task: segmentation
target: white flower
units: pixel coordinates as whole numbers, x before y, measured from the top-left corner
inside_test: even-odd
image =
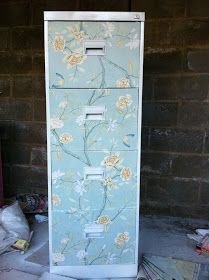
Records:
[[[114,24],[110,22],[107,22],[102,24],[105,30],[105,31],[104,35],[108,37],[112,37],[112,33],[114,32],[115,28]]]
[[[85,250],[81,250],[77,252],[76,256],[79,260],[83,260],[88,254]]]
[[[60,253],[53,253],[52,256],[54,264],[55,263],[60,262],[62,262],[66,259],[65,258],[64,254]]]
[[[106,264],[114,264],[116,260],[116,255],[114,254],[108,253],[107,257]]]
[[[66,174],[64,173],[63,173],[59,170],[52,172],[52,180],[53,184],[56,184],[59,179],[64,175]]]
[[[82,179],[81,181],[77,181],[77,183],[75,187],[74,188],[75,192],[79,193],[80,196],[84,195],[82,194],[86,192],[84,184],[84,182]]]
[[[135,49],[139,47],[139,39],[135,38],[133,39],[131,39],[125,46],[130,48],[130,50]]]
[[[76,123],[80,126],[84,125],[85,123],[85,116],[83,115],[81,115],[76,118]]]
[[[113,131],[118,127],[118,123],[117,120],[115,120],[109,119],[107,131],[110,132],[108,131]]]
[[[109,177],[105,177],[103,181],[103,185],[107,186],[111,186],[113,183],[112,179]]]
[[[51,118],[50,123],[51,129],[58,129],[63,127],[64,125],[63,121],[58,118]]]
[[[67,244],[69,242],[69,238],[64,238],[61,240],[61,244]]]
[[[67,105],[69,103],[65,100],[61,101],[59,104],[59,108],[60,108],[64,109]]]
[[[139,47],[139,41],[138,34],[135,34],[125,46],[130,48],[130,50],[135,49]]]
[[[107,186],[108,190],[110,191],[114,189],[117,189],[117,186],[115,182],[109,177],[105,177],[103,181],[103,185],[106,186]]]

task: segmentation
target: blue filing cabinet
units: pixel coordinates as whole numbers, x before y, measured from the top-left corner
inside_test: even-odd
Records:
[[[138,259],[139,190],[140,186],[140,148],[142,81],[144,13],[64,12],[45,12],[45,42],[47,117],[49,212],[50,262],[50,272],[66,275],[77,278],[102,278],[135,277],[137,273]]]

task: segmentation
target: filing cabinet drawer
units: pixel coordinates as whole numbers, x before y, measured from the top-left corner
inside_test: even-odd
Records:
[[[136,236],[136,209],[128,209],[118,214],[116,210],[105,210],[99,217],[97,211],[90,212],[82,218],[70,214],[63,211],[52,211],[52,257],[53,265],[60,266],[71,266],[94,265],[130,264],[135,264]]]
[[[57,90],[50,90],[50,113],[51,125],[52,145],[58,145],[62,144],[64,148],[74,150],[101,150],[105,149],[122,150],[128,151],[137,149],[137,134],[138,94],[138,89],[126,89],[122,90],[118,89],[61,89]]]
[[[63,210],[82,215],[93,210],[101,211],[104,209],[116,209],[116,211],[121,211],[121,209],[133,208],[137,206],[138,189],[137,180],[137,151],[128,152],[110,151],[105,152],[97,151],[84,153],[84,151],[79,152],[73,151],[61,150],[61,151],[58,157],[55,146],[55,150],[52,150],[52,202],[53,210]]]
[[[139,66],[139,51],[140,23],[138,22],[75,22],[59,22],[53,21],[49,23],[49,37],[48,41],[49,63],[49,84],[50,88],[113,88],[117,87],[121,88],[138,86]]]

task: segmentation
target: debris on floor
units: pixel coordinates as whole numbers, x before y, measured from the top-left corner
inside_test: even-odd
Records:
[[[17,240],[11,247],[18,250],[24,251],[24,252],[28,250],[33,234],[33,231],[31,231],[30,235],[28,240],[20,239]]]
[[[48,211],[48,199],[47,195],[41,194],[33,194],[27,193],[25,194],[20,194],[12,198],[13,201],[17,201],[16,200],[19,202],[20,206],[24,213],[47,213]]]
[[[0,210],[0,254],[11,251],[13,246],[15,250],[17,249],[22,251],[26,251],[28,249],[31,237],[32,237],[32,233],[30,233],[30,231],[28,223],[20,207],[18,202],[17,201],[12,204],[8,206],[2,207]]]
[[[153,255],[149,256],[145,255],[142,259],[142,263],[137,277],[137,280],[157,280],[161,279],[166,280],[201,280],[204,278],[199,278],[200,266],[201,265],[196,263],[175,259],[171,257],[165,257],[155,256]]]
[[[48,216],[37,214],[36,213],[35,218],[38,223],[47,222],[48,220]]]
[[[195,234],[187,234],[187,237],[195,242],[195,251],[199,254],[201,254],[205,256],[209,257],[209,230],[207,229],[197,229]]]

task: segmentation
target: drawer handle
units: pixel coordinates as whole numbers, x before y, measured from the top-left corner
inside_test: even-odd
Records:
[[[96,167],[85,167],[84,170],[84,180],[90,181],[91,180],[98,180],[100,181],[104,179],[105,172],[104,168]]]
[[[84,117],[86,121],[92,121],[97,120],[97,121],[101,120],[105,120],[105,106],[86,106],[84,109]]]
[[[92,54],[92,56],[97,55],[105,55],[106,50],[105,45],[105,41],[97,40],[87,40],[83,42],[84,54],[87,55],[91,56]]]
[[[84,227],[84,232],[85,238],[104,238],[104,225],[100,224],[96,224],[92,223],[93,224],[86,224]]]

